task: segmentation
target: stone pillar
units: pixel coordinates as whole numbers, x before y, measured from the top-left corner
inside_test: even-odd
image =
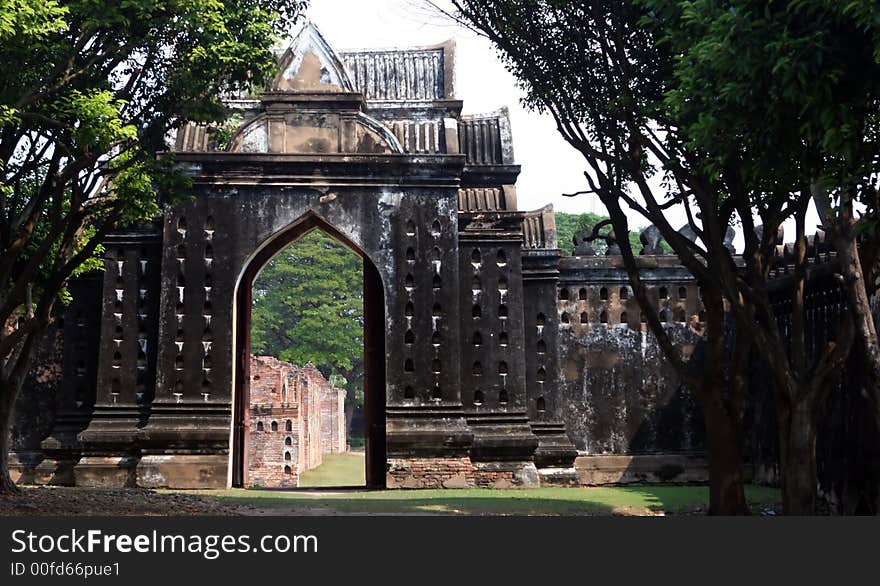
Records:
[[[76,485],[131,486],[135,484],[135,470],[140,454],[138,442],[139,428],[148,416],[155,381],[158,300],[159,292],[161,235],[154,225],[117,232],[107,237],[105,244],[105,270],[103,276],[100,335],[95,402],[90,424],[79,435],[83,456],[75,467]]]
[[[456,200],[456,193],[450,189],[441,199],[435,199],[432,205],[414,198],[402,202],[397,225],[398,253],[395,261],[394,282],[388,289],[395,292],[397,299],[388,299],[386,335],[389,362],[387,370],[388,399],[386,432],[388,466],[387,487],[421,488],[473,486],[473,469],[468,452],[473,438],[462,412],[460,385],[459,324],[459,284]]]
[[[229,432],[231,419],[232,303],[235,276],[228,268],[231,243],[227,235],[234,218],[213,213],[210,198],[198,198],[167,209],[164,215],[158,362],[156,389],[149,420],[139,431],[138,439],[143,455],[137,470],[137,484],[150,487],[168,486],[178,488],[226,486],[227,480]]]
[[[94,272],[71,280],[68,286],[72,299],[71,305],[58,309],[63,322],[59,324],[62,341],[62,373],[57,396],[57,410],[51,433],[41,443],[42,460],[34,471],[34,482],[42,484],[74,485],[75,481],[73,470],[83,452],[77,435],[89,425],[96,395],[96,380],[100,347],[101,304],[94,302],[102,297],[103,273]]]
[[[461,214],[459,263],[461,278],[460,294],[462,334],[462,401],[465,407],[468,424],[474,432],[474,442],[470,452],[476,471],[476,484],[483,486],[538,486],[538,477],[533,461],[533,454],[538,443],[530,428],[526,412],[526,402],[523,317],[523,295],[520,252],[522,243],[521,214],[514,212],[489,212],[480,214]]]
[[[556,484],[574,484],[578,481],[573,465],[578,452],[567,435],[561,411],[562,407],[559,384],[558,327],[556,304],[558,277],[559,251],[554,249],[528,249],[523,251],[523,276],[525,303],[524,325],[525,329],[525,360],[528,397],[528,412],[531,428],[540,441],[534,457],[543,483]]]

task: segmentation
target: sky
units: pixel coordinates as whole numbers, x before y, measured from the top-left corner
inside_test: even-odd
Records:
[[[331,45],[338,50],[358,48],[386,48],[433,45],[451,38],[456,41],[455,97],[464,101],[463,114],[486,113],[507,105],[510,112],[515,160],[523,167],[517,183],[518,207],[522,210],[534,210],[551,202],[557,212],[577,213],[590,212],[605,214],[604,207],[593,194],[568,197],[561,195],[586,189],[586,182],[583,174],[586,168],[582,158],[558,133],[552,117],[527,110],[520,102],[524,94],[517,86],[516,80],[505,68],[488,40],[438,14],[422,0],[312,0],[307,17],[316,25]],[[684,212],[671,212],[668,216],[672,225],[678,227],[685,225]],[[628,213],[631,226],[646,226],[647,222],[638,213]],[[808,234],[818,223],[818,217],[812,208],[807,219]],[[793,222],[786,226],[786,241],[791,241],[794,230]],[[736,247],[742,250],[742,236],[737,230]]]

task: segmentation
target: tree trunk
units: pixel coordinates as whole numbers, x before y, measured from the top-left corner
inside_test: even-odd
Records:
[[[841,271],[843,275],[846,292],[852,311],[856,335],[863,353],[869,377],[868,389],[872,394],[875,421],[880,427],[880,339],[878,335],[856,241],[851,235],[838,234],[834,239]]]
[[[16,493],[18,489],[12,480],[9,473],[9,452],[11,448],[11,424],[17,390],[17,386],[7,381],[0,381],[0,494]]]
[[[875,433],[880,434],[880,343],[867,285],[871,278],[864,271],[858,245],[851,229],[842,230],[837,228],[833,238],[834,246],[838,253],[838,260],[844,283],[844,287],[851,310],[856,338],[863,362],[865,378],[863,392],[869,400]],[[856,510],[870,512],[876,515],[880,508],[880,451],[876,445],[864,445],[865,460],[863,473],[856,476],[858,485],[856,492],[860,495]]]
[[[709,456],[710,476],[710,498],[709,515],[748,515],[750,511],[744,492],[744,479],[742,459],[736,438],[726,414],[719,409],[704,409]]]
[[[743,465],[740,440],[742,420],[737,401],[727,401],[726,397],[737,398],[744,390],[745,381],[737,379],[735,371],[748,356],[747,338],[740,332],[734,332],[733,337],[736,350],[731,357],[726,355],[725,340],[730,333],[725,328],[725,309],[720,290],[706,288],[703,297],[706,314],[706,340],[707,353],[702,366],[702,377],[697,393],[704,419],[710,470],[710,498],[708,515],[748,515],[750,511],[745,497]],[[731,371],[729,383],[726,374],[728,363]]]
[[[816,431],[812,403],[808,400],[802,400],[790,407],[780,420],[780,451],[781,479],[783,502],[783,511],[785,515],[813,515],[816,511],[817,486],[816,463]]]

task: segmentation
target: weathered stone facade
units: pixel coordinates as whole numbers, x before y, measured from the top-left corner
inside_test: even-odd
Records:
[[[250,485],[275,488],[298,486],[301,473],[321,465],[323,454],[345,452],[346,448],[344,417],[344,390],[333,387],[315,367],[309,364],[301,368],[274,358],[265,356],[254,356],[251,360],[251,375],[248,448],[248,476]]]
[[[86,337],[64,336],[62,380],[50,391],[57,396],[51,430],[19,443],[20,473],[47,483],[189,487],[247,486],[257,482],[252,466],[267,454],[285,453],[285,444],[253,445],[253,426],[290,419],[300,434],[333,427],[334,416],[308,397],[295,407],[260,407],[249,344],[251,286],[257,273],[273,255],[311,229],[322,229],[363,257],[365,302],[365,417],[368,485],[396,487],[527,486],[594,482],[589,470],[602,469],[603,478],[663,477],[694,480],[693,474],[671,474],[682,457],[700,456],[702,441],[693,400],[681,390],[642,324],[617,256],[598,257],[585,247],[570,258],[559,254],[552,208],[518,212],[515,183],[517,175],[507,111],[464,117],[452,84],[453,46],[338,53],[308,24],[285,52],[275,84],[258,99],[230,97],[227,104],[241,121],[226,150],[220,151],[211,128],[190,124],[178,132],[175,159],[193,176],[191,198],[166,208],[155,224],[122,231],[107,239],[106,271],[64,313],[65,329],[83,321]],[[698,288],[674,258],[647,244],[640,261],[670,328],[682,344],[693,345],[701,324]],[[636,475],[593,459],[625,454],[616,466],[641,467]],[[315,433],[319,443],[332,446],[340,437]],[[21,400],[26,402],[47,391],[34,387]],[[291,462],[309,458],[291,445]]]

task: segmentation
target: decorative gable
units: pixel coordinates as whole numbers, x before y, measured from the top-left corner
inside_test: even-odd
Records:
[[[338,93],[355,91],[342,62],[314,24],[308,22],[294,39],[282,56],[280,62],[280,72],[276,77],[271,87],[271,91],[311,93]]]

